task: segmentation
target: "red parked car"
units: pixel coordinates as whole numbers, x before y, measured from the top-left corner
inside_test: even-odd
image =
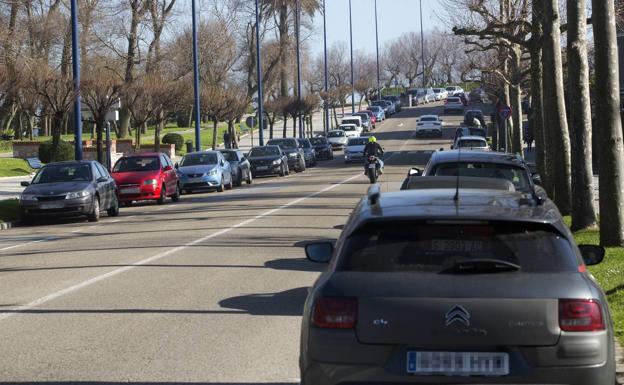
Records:
[[[112,175],[118,187],[118,200],[123,205],[129,205],[134,201],[156,200],[158,204],[164,204],[167,197],[171,197],[172,201],[179,201],[180,193],[178,186],[178,179],[172,162],[166,154],[160,153],[140,153],[122,157],[117,162],[113,168]]]
[[[376,127],[376,122],[377,120],[375,115],[372,111],[368,110],[360,110],[359,113],[364,113],[368,114],[371,120],[371,124],[373,129],[377,128]]]

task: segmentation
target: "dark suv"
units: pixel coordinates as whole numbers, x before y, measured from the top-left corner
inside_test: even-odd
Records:
[[[464,190],[444,189],[405,191],[380,194],[379,186],[374,186],[355,208],[335,245],[330,241],[307,244],[306,255],[314,262],[331,262],[310,290],[304,307],[300,351],[301,385],[374,384],[526,384],[611,385],[615,383],[614,334],[606,296],[585,267],[602,262],[605,251],[600,246],[578,245],[551,200],[539,206],[527,206],[521,193],[511,191],[474,189]]]
[[[296,138],[284,138],[280,139],[272,139],[267,142],[266,145],[274,145],[279,146],[284,153],[288,158],[288,164],[289,168],[299,172],[305,171],[306,167],[305,154],[303,149]]]

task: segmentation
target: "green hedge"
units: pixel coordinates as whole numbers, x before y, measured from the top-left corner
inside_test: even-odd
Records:
[[[184,144],[184,138],[181,134],[175,133],[168,133],[162,138],[161,142],[164,144],[174,144],[175,146],[176,151],[180,151],[183,148]]]
[[[74,146],[67,142],[61,141],[54,157],[52,155],[52,141],[48,141],[42,143],[39,148],[39,158],[43,163],[60,162],[58,161],[74,160],[75,158]]]

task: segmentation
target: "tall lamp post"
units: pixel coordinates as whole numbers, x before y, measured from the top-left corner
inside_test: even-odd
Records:
[[[301,68],[300,61],[301,63],[300,52],[300,0],[296,0],[295,24],[296,32],[296,49],[297,71],[297,96],[299,108],[298,114],[299,136],[300,138],[304,138],[303,121],[300,109],[301,105],[302,98],[301,91],[302,91],[301,84]]]
[[[422,72],[422,76],[423,88],[427,87],[426,86],[425,67],[424,43],[423,22],[422,1],[423,0],[420,0],[420,10],[421,42],[421,50]]]
[[[197,21],[196,0],[192,0],[192,16],[193,50],[193,60],[194,82],[194,90],[195,134],[195,147],[196,151],[201,151],[200,132],[201,124],[200,101],[200,83],[199,74],[198,51],[198,40]]]
[[[79,44],[78,17],[78,9],[77,0],[71,0],[71,7],[72,31],[72,57],[73,83],[75,95],[74,104],[74,136],[75,158],[77,160],[83,160],[82,137],[82,125],[81,108],[80,85],[80,67]]]
[[[328,103],[329,98],[328,91],[329,93],[328,80],[328,66],[327,43],[327,39],[326,16],[326,0],[323,0],[323,18],[324,40],[324,88],[326,96],[325,98],[324,107],[325,134],[330,130],[329,108]]]
[[[354,74],[354,69],[353,46],[353,38],[352,15],[352,4],[351,0],[349,0],[349,14],[350,36],[350,45],[351,67],[351,75],[352,97],[352,114],[355,114],[355,92],[354,81],[355,83]]]
[[[256,64],[257,71],[258,93],[258,116],[259,138],[259,145],[264,147],[264,139],[263,135],[264,125],[263,92],[262,68],[261,64],[260,39],[260,23],[259,0],[255,1],[256,10]]]
[[[374,7],[375,5],[375,21],[376,43],[376,50],[377,72],[377,95],[380,100],[381,98],[380,76],[380,70],[379,49],[378,24],[378,23],[377,0],[375,0]]]

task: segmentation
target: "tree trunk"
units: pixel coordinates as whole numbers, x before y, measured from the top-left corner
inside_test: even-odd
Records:
[[[218,125],[218,119],[214,119],[213,122],[213,129],[212,146],[212,150],[216,150],[217,146]]]
[[[52,144],[51,157],[51,161],[56,161],[56,160],[61,139],[61,132],[65,114],[62,112],[57,112],[53,114],[52,125]]]
[[[161,137],[161,133],[164,127],[164,115],[162,111],[158,114],[158,118],[155,127],[154,136],[155,150],[156,152],[160,152]]]
[[[511,134],[511,149],[513,153],[518,153],[523,154],[523,116],[520,84],[521,80],[521,57],[522,53],[521,48],[515,43],[510,50],[511,56],[510,64],[512,84],[510,88],[510,97],[512,112],[513,130]]]
[[[622,125],[620,115],[618,57],[614,5],[614,1],[592,0],[592,6],[593,29],[595,52],[595,70],[596,82],[599,86],[596,93],[596,117],[600,133],[599,137],[601,142],[599,156],[600,169],[599,180],[600,232],[600,241],[603,246],[624,246],[624,162]]]
[[[297,116],[295,115],[292,116],[293,120],[293,137],[297,137]]]
[[[132,4],[132,15],[129,33],[127,38],[128,42],[128,47],[125,74],[125,83],[129,84],[133,83],[134,79],[135,58],[138,36],[138,30],[141,14],[137,8],[139,6]],[[120,112],[120,125],[119,129],[120,137],[123,138],[128,134],[130,125],[131,115],[127,105],[127,100],[122,102],[122,108]]]
[[[288,62],[289,34],[288,36],[289,29],[288,10],[288,6],[286,2],[283,2],[279,9],[279,21],[278,25],[279,35],[279,44],[280,66],[280,97],[289,97],[288,66],[289,68]]]
[[[546,165],[547,159],[547,153],[545,150],[545,143],[543,113],[542,84],[543,69],[542,64],[542,48],[540,42],[542,35],[542,5],[541,0],[533,0],[532,7],[532,39],[530,48],[531,62],[531,110],[532,134],[535,140],[535,145],[534,152],[537,169],[545,183],[549,183],[551,176],[548,172]]]
[[[572,204],[571,208],[572,220],[572,230],[576,231],[596,224],[596,217],[593,205],[592,141],[591,136],[592,129],[589,84],[589,74],[586,39],[586,0],[567,0],[568,40],[567,52],[568,80],[570,100],[571,159],[572,173]]]
[[[283,138],[286,138],[287,136],[287,127],[288,117],[289,116],[285,115],[283,117]]]
[[[102,115],[96,118],[96,140],[97,160],[100,164],[104,164],[104,159],[103,148],[104,150],[103,141],[103,133],[106,122],[105,119],[105,114]]]
[[[571,196],[571,175],[570,142],[566,118],[562,66],[559,7],[558,0],[543,0],[544,21],[543,72],[544,110],[549,112],[544,116],[544,122],[549,131],[548,135],[550,147],[548,149],[551,159],[554,188],[554,201],[563,215],[570,214]]]

